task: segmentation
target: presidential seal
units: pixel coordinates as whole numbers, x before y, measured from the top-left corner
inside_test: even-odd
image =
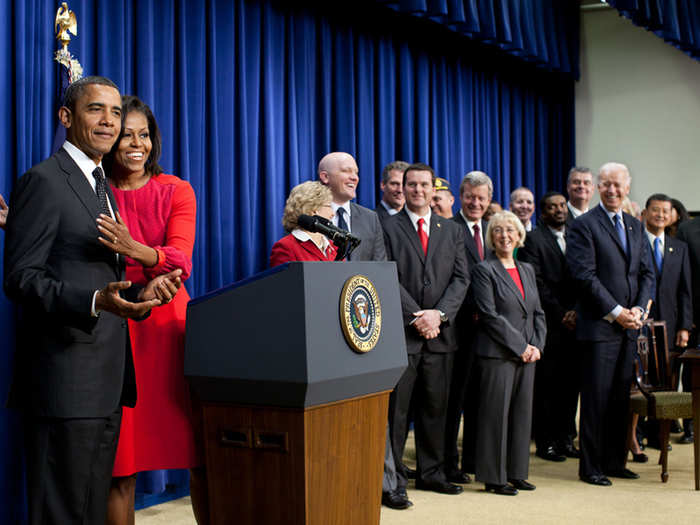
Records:
[[[343,287],[340,298],[340,319],[343,332],[348,343],[354,351],[362,353],[368,352],[374,348],[380,336],[382,317],[380,302],[375,287],[367,277],[360,275],[355,275],[347,280]]]

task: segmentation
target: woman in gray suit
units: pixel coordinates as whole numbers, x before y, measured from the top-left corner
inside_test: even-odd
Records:
[[[516,495],[519,490],[534,490],[536,486],[526,481],[528,472],[535,362],[540,359],[546,333],[545,315],[541,307],[533,268],[527,263],[515,261],[512,252],[523,244],[526,234],[521,222],[512,212],[504,211],[494,215],[489,222],[485,240],[487,245],[493,252],[492,256],[478,264],[472,273],[472,288],[478,312],[478,327],[473,346],[480,372],[480,397],[477,424],[476,463],[476,479],[485,483],[486,491],[504,495]]]

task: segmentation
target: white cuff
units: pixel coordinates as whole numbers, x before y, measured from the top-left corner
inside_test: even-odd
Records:
[[[617,318],[620,314],[624,308],[619,304],[614,307],[612,311],[607,314],[604,318],[606,320],[611,323],[613,323]]]

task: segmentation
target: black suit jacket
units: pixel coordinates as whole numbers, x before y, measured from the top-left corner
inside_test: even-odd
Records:
[[[690,264],[687,243],[665,234],[664,239],[664,254],[661,274],[657,270],[655,262],[652,263],[656,278],[656,297],[650,314],[654,319],[666,321],[669,348],[673,348],[676,333],[683,329],[690,331],[692,327],[693,317],[692,313]],[[653,252],[651,245],[646,238],[651,260],[654,261]]]
[[[545,314],[541,307],[533,268],[527,263],[515,261],[524,290],[524,298],[517,286],[500,261],[493,255],[476,266],[472,272],[472,281],[471,286],[479,318],[473,347],[477,356],[522,361],[520,355],[526,350],[528,343],[543,351],[546,333]]]
[[[479,257],[477,247],[473,236],[470,231],[466,222],[459,212],[450,219],[454,221],[463,229],[465,236],[465,246],[469,268],[473,269],[474,267],[482,261]],[[480,220],[480,227],[482,230],[482,236],[485,241],[486,236],[486,230],[488,226],[488,221]],[[484,259],[486,259],[491,255],[491,251],[484,242],[483,247],[484,255]]]
[[[378,217],[383,227],[384,222],[391,216],[385,208],[381,203],[379,203],[374,210]]]
[[[616,322],[611,323],[603,318],[617,305],[627,308],[638,306],[645,309],[654,289],[654,274],[649,255],[648,243],[640,221],[627,214],[623,214],[630,256],[625,253],[612,223],[602,206],[597,206],[574,221],[568,234],[566,259],[572,275],[577,283],[578,292],[576,333],[579,340],[596,341],[614,340],[624,335],[623,328]]]
[[[430,221],[430,231],[427,255],[424,254],[416,231],[405,209],[386,221],[384,229],[388,260],[396,261],[399,283],[408,354],[418,353],[424,348],[432,352],[451,352],[456,350],[455,319],[466,293],[469,282],[464,246],[464,232],[452,221],[432,213]],[[448,321],[440,326],[440,333],[438,337],[427,341],[418,335],[417,331],[409,324],[414,317],[412,313],[424,309],[437,309],[442,311],[448,316]]]
[[[351,233],[361,239],[361,243],[350,255],[349,260],[356,261],[382,261],[386,260],[386,254],[383,237],[383,230],[378,217],[374,211],[352,202],[350,204],[351,212],[350,225]]]
[[[539,294],[542,306],[546,316],[548,336],[566,329],[561,322],[566,312],[574,309],[576,301],[575,284],[566,263],[566,259],[557,242],[556,237],[545,223],[526,235],[525,245],[518,252],[518,259],[531,264],[535,272]]]
[[[692,307],[694,323],[696,327],[700,326],[700,218],[695,218],[691,220],[683,222],[678,228],[677,239],[687,243],[690,266],[692,275]]]
[[[65,150],[61,149],[53,156],[32,168],[20,178],[12,195],[12,207],[8,219],[5,250],[4,283],[6,294],[21,307],[13,381],[9,404],[39,416],[66,418],[106,417],[121,404],[133,405],[137,396],[126,321],[104,311],[97,317],[91,316],[93,293],[110,282],[123,280],[123,270],[114,253],[100,244],[95,220],[100,212],[98,198],[84,175]],[[117,209],[110,191],[109,196],[113,209]]]

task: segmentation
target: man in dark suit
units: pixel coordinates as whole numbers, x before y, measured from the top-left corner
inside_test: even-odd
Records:
[[[538,456],[549,461],[564,461],[567,457],[579,457],[579,451],[574,447],[570,436],[575,432],[575,419],[578,402],[578,374],[580,370],[580,360],[575,345],[575,315],[574,307],[576,300],[573,281],[566,263],[566,235],[567,205],[565,197],[557,192],[547,192],[540,201],[541,225],[526,236],[525,245],[518,251],[518,259],[530,263],[535,271],[540,299],[547,320],[547,334],[543,357],[537,364],[535,376],[534,429]]]
[[[431,213],[430,206],[434,189],[434,172],[429,166],[420,163],[409,166],[405,172],[403,187],[406,203],[404,210],[385,222],[385,235],[388,258],[396,262],[398,274],[408,356],[408,367],[390,397],[390,422],[395,458],[403,457],[407,432],[409,403],[416,388],[414,413],[417,465],[416,488],[448,494],[459,494],[463,489],[446,481],[444,469],[444,441],[445,417],[453,357],[456,347],[455,320],[468,286],[468,273],[464,249],[464,233],[455,223]],[[399,486],[405,488],[407,481],[405,473],[400,470],[398,477]]]
[[[693,314],[690,259],[688,253],[688,246],[684,241],[665,234],[665,228],[670,221],[672,205],[672,199],[664,194],[655,194],[648,197],[643,214],[650,252],[656,277],[656,296],[649,315],[654,319],[666,321],[667,335],[667,344],[669,349],[677,348],[684,350],[688,345],[690,333],[693,323]],[[684,437],[691,433],[690,421],[683,421],[686,431],[681,439],[685,443]],[[688,387],[690,377],[687,370],[683,378],[684,389]]]
[[[382,223],[389,217],[399,212],[402,208],[405,201],[402,188],[403,184],[403,173],[409,164],[403,161],[398,160],[388,164],[383,168],[381,176],[380,188],[382,192],[382,199],[375,210],[379,218]]]
[[[386,253],[383,240],[383,232],[377,213],[350,201],[356,197],[356,189],[359,182],[359,171],[355,159],[347,153],[341,152],[333,152],[324,156],[319,163],[318,170],[319,180],[330,188],[333,198],[331,205],[335,214],[332,220],[335,225],[350,232],[362,241],[348,259],[356,261],[379,261],[386,260]]]
[[[607,163],[601,167],[598,177],[598,189],[602,203],[573,222],[567,240],[567,261],[578,288],[576,327],[577,338],[583,342],[580,435],[581,457],[578,474],[583,481],[597,485],[611,485],[607,476],[635,479],[639,476],[624,467],[627,454],[626,434],[629,394],[633,373],[633,358],[635,342],[648,301],[652,298],[654,279],[647,242],[641,223],[633,217],[622,212],[622,202],[629,192],[631,180],[627,166],[617,163]]]
[[[582,214],[587,212],[589,208],[589,204],[594,192],[593,176],[589,168],[585,167],[575,166],[570,169],[567,180],[567,192],[569,199],[567,203],[568,213],[567,223],[569,223]]]
[[[531,190],[525,187],[519,187],[512,191],[510,195],[510,199],[509,208],[519,219],[522,223],[526,231],[529,232],[533,230],[534,226],[531,221],[531,218],[534,212],[534,196]]]
[[[107,500],[123,405],[133,406],[136,400],[136,386],[125,318],[143,318],[151,308],[171,299],[179,286],[179,270],[157,278],[140,290],[123,281],[123,260],[98,242],[97,216],[102,212],[113,216],[117,209],[101,168],[101,156],[109,151],[119,135],[121,124],[121,98],[115,84],[102,77],[86,77],[69,85],[58,118],[67,129],[67,139],[62,148],[50,158],[30,169],[16,184],[7,223],[4,284],[7,295],[21,307],[13,381],[8,404],[23,411],[30,524],[80,524],[105,522]]]
[[[470,483],[470,478],[467,473],[475,471],[476,422],[478,407],[479,381],[477,367],[473,366],[475,354],[472,350],[472,339],[475,332],[475,318],[476,312],[472,295],[469,290],[457,318],[458,336],[458,350],[455,356],[446,421],[445,468],[448,479],[455,483]],[[468,267],[471,271],[480,262],[491,255],[491,251],[486,245],[484,237],[488,223],[483,218],[490,204],[493,194],[493,183],[488,175],[480,171],[472,171],[465,175],[460,185],[460,197],[461,209],[453,219],[465,233],[465,250]],[[458,434],[463,411],[464,419],[462,450],[462,464],[459,468]]]

